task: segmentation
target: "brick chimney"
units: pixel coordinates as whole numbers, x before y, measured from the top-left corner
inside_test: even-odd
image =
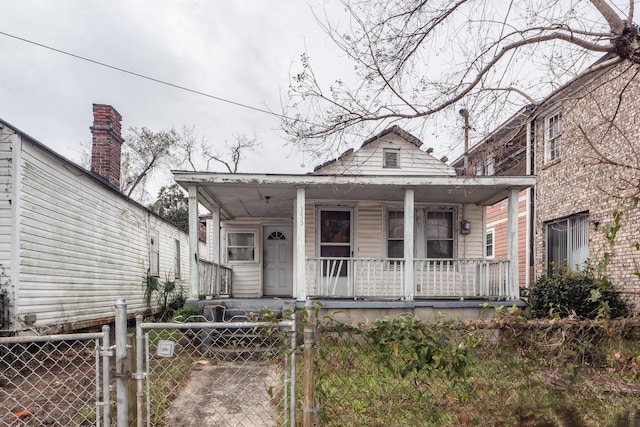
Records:
[[[92,135],[92,152],[91,171],[96,173],[106,179],[117,189],[119,189],[120,183],[121,153],[121,146],[124,140],[121,135],[121,116],[112,106],[103,104],[93,104],[93,115],[94,119],[93,124],[90,128]]]

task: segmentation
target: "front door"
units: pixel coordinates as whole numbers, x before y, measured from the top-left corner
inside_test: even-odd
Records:
[[[263,230],[264,253],[263,262],[263,275],[264,287],[263,292],[265,296],[270,296],[291,297],[293,290],[293,272],[292,249],[293,245],[292,234],[292,228],[289,224],[279,226],[265,226]]]
[[[318,240],[319,244],[318,252],[321,258],[319,275],[318,279],[320,295],[332,297],[345,297],[353,295],[350,284],[350,279],[352,267],[350,263],[353,254],[352,243],[353,239],[352,220],[352,208],[320,208],[319,213],[319,236]]]

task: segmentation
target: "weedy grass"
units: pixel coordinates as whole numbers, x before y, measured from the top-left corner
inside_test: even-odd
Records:
[[[323,426],[365,425],[372,426],[533,426],[539,427],[640,426],[640,412],[636,412],[640,393],[640,351],[637,336],[626,336],[608,326],[604,335],[599,327],[584,324],[580,327],[525,328],[522,320],[518,320],[519,330],[480,332],[474,328],[461,332],[450,323],[435,323],[426,325],[414,320],[392,320],[367,328],[353,327],[325,328],[317,345],[316,389],[320,421]]]

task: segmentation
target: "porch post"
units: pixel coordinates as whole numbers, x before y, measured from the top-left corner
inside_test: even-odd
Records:
[[[188,190],[189,233],[189,245],[190,249],[189,253],[190,257],[189,284],[189,299],[194,300],[198,300],[199,296],[198,285],[199,274],[198,267],[199,255],[198,251],[199,235],[199,219],[198,210],[197,189],[196,185],[189,185]]]
[[[405,263],[404,280],[404,288],[405,300],[410,301],[414,299],[414,222],[414,188],[405,188],[404,211],[404,259]]]
[[[218,206],[212,210],[212,215],[210,223],[211,230],[208,230],[210,239],[209,248],[211,259],[214,264],[214,291],[216,295],[220,295],[220,276],[221,278],[220,270],[221,260],[220,253],[221,255],[220,246],[220,210]]]
[[[295,289],[295,295],[297,300],[304,301],[307,297],[305,266],[305,242],[306,210],[305,205],[306,193],[304,187],[297,187],[297,194],[294,218],[295,224],[295,236],[296,240],[295,253],[295,275],[294,279]]]
[[[519,198],[519,190],[513,188],[509,190],[508,202],[507,245],[507,257],[509,261],[508,281],[509,285],[508,296],[515,299],[519,299],[519,271],[518,260],[519,256],[518,251],[518,230]]]

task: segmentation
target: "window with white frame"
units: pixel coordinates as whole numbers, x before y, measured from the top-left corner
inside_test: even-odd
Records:
[[[387,258],[404,258],[404,211],[390,210],[387,214]]]
[[[180,245],[180,241],[179,239],[175,239],[175,244],[174,265],[174,269],[175,273],[174,274],[175,278],[180,278],[181,276],[181,260]]]
[[[549,222],[545,224],[546,236],[546,266],[548,275],[553,275],[556,269],[564,267],[575,270],[581,269],[585,267],[589,256],[589,226],[588,213],[584,213]]]
[[[383,168],[400,168],[400,149],[385,148],[383,151]]]
[[[494,175],[495,173],[495,162],[494,157],[488,157],[485,161],[484,167],[485,173],[485,175]]]
[[[486,230],[485,239],[485,254],[486,258],[495,258],[495,228],[490,228]]]
[[[229,262],[238,261],[256,261],[256,241],[257,243],[256,233],[251,231],[229,231],[227,234],[227,258]]]
[[[416,210],[416,222],[414,231],[416,238],[416,258],[437,258],[445,259],[454,258],[454,242],[455,238],[454,227],[454,210],[430,210],[421,208]],[[387,215],[387,224],[386,246],[388,258],[404,258],[404,212],[400,210],[388,210]]]
[[[545,162],[549,162],[560,158],[562,151],[562,114],[560,111],[545,118]]]
[[[152,230],[150,236],[150,275],[155,277],[159,277],[160,273],[159,268],[160,259],[159,254],[159,232],[156,230]]]
[[[454,228],[453,211],[449,210],[441,211],[426,211],[426,258],[454,258]]]

